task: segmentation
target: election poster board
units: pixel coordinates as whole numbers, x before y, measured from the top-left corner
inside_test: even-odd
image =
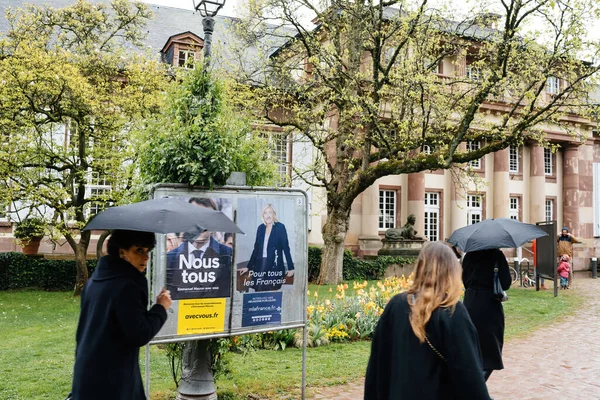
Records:
[[[306,193],[297,189],[253,188],[219,188],[215,190],[197,189],[175,184],[161,184],[154,187],[152,198],[178,197],[198,206],[216,209],[234,221],[244,234],[225,232],[175,232],[158,236],[152,264],[150,268],[152,301],[164,286],[170,290],[173,302],[167,321],[151,343],[160,343],[221,337],[305,326],[308,261],[307,219],[308,209]]]

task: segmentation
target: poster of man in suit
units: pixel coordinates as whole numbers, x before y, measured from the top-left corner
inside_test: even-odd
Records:
[[[167,253],[167,289],[171,291],[172,299],[219,298],[229,297],[231,288],[232,248],[224,243],[226,233],[205,231],[200,233],[173,234],[166,236],[171,249]],[[192,197],[187,200],[195,205],[221,211],[232,219],[232,205],[230,199],[215,199],[203,197]]]

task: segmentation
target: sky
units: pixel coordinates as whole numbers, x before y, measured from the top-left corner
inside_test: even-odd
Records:
[[[177,8],[192,10],[193,8],[193,0],[141,0],[145,3],[157,5],[167,6]],[[226,0],[225,5],[219,12],[219,15],[230,16],[237,16],[236,10],[241,2],[241,0]]]
[[[498,2],[490,0],[463,0],[459,1],[450,1],[454,9],[460,13],[474,6],[479,9],[484,8],[489,10],[494,8],[489,5],[494,2],[498,7]],[[193,0],[140,0],[143,2],[150,4],[166,6],[191,10],[193,9]],[[225,6],[219,11],[219,15],[234,17],[238,16],[244,0],[225,0]],[[600,26],[600,21],[596,21],[588,30],[588,36],[590,39],[597,40],[600,38],[600,29],[595,28]],[[429,2],[431,6],[435,7],[439,4],[447,4],[449,0],[433,0]],[[312,16],[308,16],[308,20],[312,20]]]

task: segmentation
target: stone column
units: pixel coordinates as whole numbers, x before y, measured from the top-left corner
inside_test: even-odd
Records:
[[[545,220],[545,195],[546,197],[545,186],[544,159],[544,148],[537,143],[532,144],[531,151],[529,197],[530,201],[530,218],[529,222],[534,224]]]
[[[467,211],[466,192],[465,188],[458,183],[451,177],[450,191],[451,197],[451,230],[450,234],[456,230],[463,227],[467,225],[467,217],[468,213]]]
[[[457,182],[457,180],[461,178],[452,173],[448,173],[447,176],[450,181],[449,188],[450,186],[450,227],[451,227],[449,235],[451,235],[454,231],[467,225],[467,203],[466,199],[467,191],[466,185],[468,181]],[[466,143],[461,143],[458,148],[461,152],[466,150]]]
[[[408,174],[408,181],[407,198],[408,196],[407,207],[408,215],[413,214],[416,216],[415,230],[416,230],[418,236],[423,236],[424,232],[424,207],[425,185],[425,172],[419,172],[417,173],[412,173]],[[402,225],[405,221],[401,221]]]
[[[510,196],[509,189],[509,148],[501,150],[494,153],[493,191],[493,218],[509,218],[509,201]]]
[[[563,161],[563,221],[565,226],[569,228],[569,232],[576,237],[580,237],[579,198],[578,193],[580,188],[579,165],[579,150],[578,146],[573,145],[565,147]]]
[[[361,230],[358,238],[359,246],[359,255],[377,255],[377,251],[382,247],[381,239],[378,234],[379,208],[379,198],[378,185],[374,183],[361,194],[362,207],[361,222]]]

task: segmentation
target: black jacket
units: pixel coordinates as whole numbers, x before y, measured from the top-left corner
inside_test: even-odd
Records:
[[[167,317],[166,310],[160,305],[156,304],[147,311],[148,297],[147,281],[144,275],[127,262],[119,258],[105,256],[100,259],[97,268],[85,286],[81,298],[81,311],[76,336],[76,352],[72,392],[72,400],[134,400],[145,399],[139,364],[139,348],[149,342],[163,325]]]
[[[488,370],[498,370],[503,369],[502,352],[504,338],[505,320],[502,303],[493,296],[493,284],[494,264],[498,265],[500,281],[504,290],[509,290],[511,279],[506,258],[500,250],[494,249],[467,253],[463,261],[463,282],[465,289],[464,304],[468,311],[472,321],[478,332],[483,360],[483,369]]]
[[[476,331],[462,303],[458,302],[453,312],[449,309],[439,308],[433,312],[431,318],[426,327],[427,336],[434,347],[447,361],[442,360],[426,342],[420,343],[409,322],[410,307],[407,300],[407,293],[402,293],[392,298],[386,307],[378,323],[373,337],[371,353],[366,374],[364,400],[488,400],[489,396],[483,375]]]

